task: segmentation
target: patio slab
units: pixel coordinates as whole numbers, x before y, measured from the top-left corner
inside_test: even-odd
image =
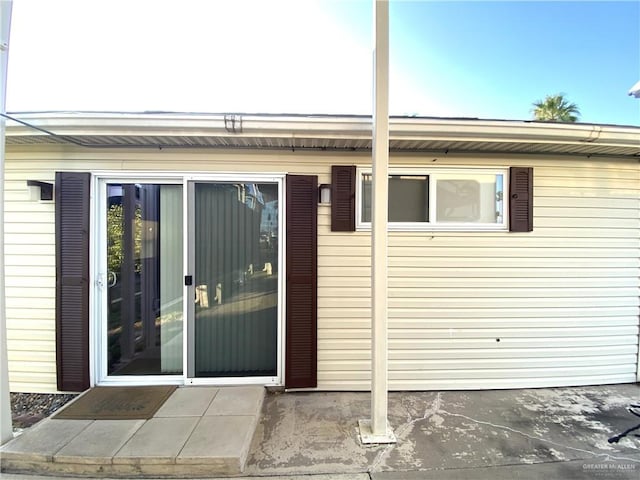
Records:
[[[110,464],[113,457],[141,426],[145,423],[144,420],[106,420],[102,421],[95,421],[86,428],[55,454],[54,462],[69,463]]]
[[[216,387],[182,387],[177,389],[165,403],[156,413],[153,417],[170,417],[193,416],[202,416],[207,410],[220,389]]]
[[[147,463],[174,463],[176,457],[180,452],[199,421],[199,417],[166,417],[164,418],[151,418],[141,427],[113,457],[113,463],[139,463],[143,461]]]
[[[260,410],[264,396],[264,387],[249,386],[247,387],[229,387],[221,390],[213,400],[205,415],[254,415],[256,409]]]
[[[18,459],[31,462],[52,462],[55,454],[62,448],[74,439],[94,421],[92,420],[68,420],[62,421],[49,419],[45,419],[30,429],[27,434],[23,434],[12,441],[3,446],[0,450],[1,457],[3,462],[9,459],[13,460]]]
[[[238,475],[244,468],[255,429],[260,417],[264,391],[263,387],[198,387],[178,388],[152,418],[147,420],[74,420],[50,418],[25,431],[21,435],[0,448],[2,472],[26,472],[50,475],[97,476],[132,476],[209,477],[213,475]],[[221,400],[214,404],[214,400],[220,396]],[[225,402],[234,402],[232,407]],[[233,390],[224,395],[227,389]]]
[[[241,472],[247,457],[256,423],[256,418],[252,416],[209,416],[201,419],[193,433],[176,459],[178,464],[209,464],[217,466],[216,470],[223,473]]]

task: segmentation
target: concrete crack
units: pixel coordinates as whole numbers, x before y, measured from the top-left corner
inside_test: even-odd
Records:
[[[413,426],[418,422],[426,420],[431,416],[442,411],[440,410],[442,403],[441,396],[441,392],[438,392],[433,402],[432,402],[431,407],[426,409],[422,417],[411,419],[410,413],[408,416],[408,421],[399,427],[398,428],[395,433],[396,437],[399,441],[404,438],[405,435],[410,432]],[[397,444],[389,444],[379,452],[369,468],[369,472],[376,472],[383,461],[394,448]]]
[[[619,460],[628,461],[636,463],[640,463],[640,460],[632,458],[615,456],[607,453],[601,453],[562,444],[540,437],[503,425],[494,424],[490,422],[475,419],[461,414],[449,412],[445,410],[439,410],[439,413],[450,416],[463,418],[470,421],[480,424],[492,427],[509,431],[524,436],[533,440],[537,440],[543,442],[562,448],[571,450],[591,455],[595,457],[605,457],[605,460]]]

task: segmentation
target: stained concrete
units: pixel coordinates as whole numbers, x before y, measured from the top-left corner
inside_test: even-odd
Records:
[[[640,478],[640,465],[614,462],[606,462],[590,463],[583,460],[575,460],[549,463],[541,463],[526,465],[505,465],[486,467],[445,469],[402,472],[388,472],[374,473],[370,475],[371,480],[476,480],[480,479],[503,480],[584,480],[592,479],[633,480]]]
[[[640,423],[640,419],[627,411],[628,405],[640,403],[640,387],[635,384],[569,388],[447,392],[397,392],[389,394],[389,420],[398,440],[397,444],[363,446],[358,439],[357,421],[370,416],[370,393],[329,393],[321,392],[269,394],[264,401],[261,420],[252,441],[243,478],[253,477],[315,480],[484,479],[589,479],[640,479],[640,438],[632,433],[615,444],[607,440]],[[213,471],[217,461],[213,455],[205,462],[200,459],[201,448],[224,439],[223,429],[214,426],[216,414],[199,417],[203,429],[194,429],[174,464],[162,463],[167,459],[150,457],[142,470],[137,463],[119,463],[116,456],[110,468],[101,470],[101,476],[137,477],[142,473],[148,477],[181,476],[192,478],[210,478],[220,474]],[[55,458],[46,473],[60,475],[64,473],[79,475],[78,465],[56,463]],[[48,453],[71,443],[71,434],[63,440],[49,439],[58,446],[45,448]],[[21,469],[43,467],[36,455],[31,463],[23,461]],[[176,430],[169,427],[157,434],[174,435]],[[14,445],[22,452],[30,442],[19,442]],[[89,426],[76,424],[77,436]],[[9,458],[8,467],[17,470],[14,460]],[[228,393],[231,400],[238,391]],[[185,421],[192,417],[174,417]],[[45,447],[41,442],[34,446]]]
[[[615,478],[640,478],[640,439],[631,435],[614,444],[607,443],[609,438],[639,423],[639,419],[626,410],[631,403],[640,403],[640,388],[633,384],[624,385],[568,388],[456,392],[404,392],[389,394],[389,420],[399,441],[394,445],[365,447],[358,442],[357,420],[370,416],[370,393],[290,393],[269,396],[265,399],[262,422],[255,434],[245,473],[256,475],[370,472],[373,479],[394,478],[566,478],[602,478],[604,473]],[[606,461],[616,466],[605,467]]]
[[[260,477],[260,480],[370,480],[370,476],[366,473],[360,474],[332,474],[283,476],[275,476]],[[69,477],[55,476],[44,476],[20,474],[2,474],[2,480],[65,480]],[[199,479],[192,480],[220,480],[227,477],[211,477],[207,476]],[[241,477],[232,477],[236,480],[247,480],[254,479],[257,477],[249,477],[243,476]],[[118,480],[138,480],[141,476],[133,476],[127,479],[121,478]],[[101,480],[108,480],[106,477]]]

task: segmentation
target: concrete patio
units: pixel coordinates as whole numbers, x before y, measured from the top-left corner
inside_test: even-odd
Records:
[[[640,441],[638,429],[614,444],[607,440],[640,423],[640,419],[627,412],[629,404],[640,403],[640,387],[636,384],[567,388],[444,392],[394,392],[389,395],[389,419],[398,438],[397,445],[363,447],[358,438],[357,419],[369,417],[370,393],[323,392],[268,394],[262,406],[262,414],[247,455],[244,470],[217,470],[219,461],[207,456],[215,449],[231,443],[234,427],[224,429],[204,422],[198,436],[196,426],[188,436],[182,429],[166,424],[164,431],[150,431],[142,438],[142,426],[138,430],[138,441],[119,446],[112,438],[119,429],[114,425],[88,427],[41,441],[50,449],[39,456],[31,451],[33,463],[23,462],[23,469],[16,469],[18,453],[28,460],[27,443],[14,441],[2,448],[3,464],[7,471],[109,477],[151,477],[184,476],[195,478],[214,478],[240,474],[246,477],[297,478],[308,476],[309,480],[482,479],[640,479]],[[162,436],[176,438],[171,454],[152,452],[145,442]],[[168,413],[187,423],[189,407],[172,397],[163,408]],[[110,454],[96,459],[97,445],[111,445]],[[53,421],[48,419],[25,433],[25,440]],[[199,394],[195,386],[178,390],[184,395]],[[211,415],[212,402],[206,409],[209,414],[195,416],[201,422]],[[10,479],[25,478],[14,474]]]
[[[263,387],[179,387],[149,420],[64,420],[53,418],[45,419],[0,449],[3,470],[86,476],[97,475],[154,475],[187,476],[211,474],[238,474],[243,470],[253,435],[258,423],[265,392]]]
[[[640,403],[640,387],[635,384],[568,388],[479,391],[423,392],[394,392],[389,394],[389,419],[399,440],[396,445],[364,447],[358,441],[356,420],[369,414],[370,395],[366,393],[299,393],[267,397],[263,409],[263,418],[254,438],[245,475],[289,475],[305,473],[351,473],[368,472],[373,479],[526,479],[619,478],[640,479],[640,438],[630,435],[611,445],[607,439],[640,423],[640,419],[626,411],[631,403]]]

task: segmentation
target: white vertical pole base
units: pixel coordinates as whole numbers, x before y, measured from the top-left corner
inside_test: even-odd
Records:
[[[358,421],[359,431],[359,436],[360,440],[363,445],[382,444],[394,444],[398,442],[389,423],[387,423],[386,432],[382,434],[374,434],[372,430],[370,419],[362,419]]]

